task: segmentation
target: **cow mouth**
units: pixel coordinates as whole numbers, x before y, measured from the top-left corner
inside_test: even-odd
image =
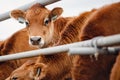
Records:
[[[39,46],[38,44],[39,48],[44,48],[44,44],[39,44]]]
[[[44,48],[44,44],[35,44],[37,45],[32,45],[33,47],[40,48]]]

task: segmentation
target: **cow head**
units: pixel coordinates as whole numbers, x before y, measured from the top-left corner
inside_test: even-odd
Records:
[[[13,71],[7,79],[4,80],[34,80],[33,74],[32,76],[30,73],[32,71],[34,70],[32,70],[34,65],[35,65],[35,61],[30,61],[32,60],[28,61],[25,63],[20,67]]]
[[[27,61],[27,62],[23,64],[23,65],[12,72],[10,76],[6,79],[4,80],[42,80],[45,76],[47,69],[46,71],[47,66],[45,64],[41,63],[35,64],[35,62],[33,62]]]
[[[63,11],[62,8],[58,7],[57,7],[52,10],[51,11],[46,8],[44,8],[46,7],[39,4],[36,4],[34,5],[25,12],[20,10],[15,10],[11,11],[11,17],[15,18],[17,20],[21,23],[25,23],[28,30],[29,38],[29,44],[35,46],[40,47],[44,47],[50,43],[52,39],[54,30],[54,21],[61,15]]]

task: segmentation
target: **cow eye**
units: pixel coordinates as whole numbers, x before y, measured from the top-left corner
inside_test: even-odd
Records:
[[[26,19],[25,23],[27,27],[29,24],[29,23]]]
[[[28,26],[29,25],[29,21],[27,20],[25,20],[25,25]]]
[[[49,22],[49,19],[47,17],[44,21],[44,25],[47,26]]]
[[[25,22],[26,26],[30,25],[29,24],[29,22]]]

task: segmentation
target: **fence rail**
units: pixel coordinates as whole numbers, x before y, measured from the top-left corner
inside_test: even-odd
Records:
[[[68,54],[71,55],[79,55],[77,54],[82,55],[92,55],[96,53],[105,54],[116,54],[120,51],[120,47],[107,47],[98,49],[97,53],[95,49],[96,48],[90,47],[77,47],[75,48],[69,48]]]
[[[61,1],[59,0],[36,0],[32,2],[22,6],[16,9],[24,10],[23,11],[27,10],[30,6],[36,3],[39,3],[43,5],[48,5],[58,1]],[[5,20],[11,17],[9,15],[10,11],[9,11],[7,12],[6,12],[0,15],[0,22]]]
[[[62,52],[68,52],[70,48],[81,47],[95,47],[92,45],[96,44],[97,47],[107,47],[112,45],[116,45],[120,44],[120,34],[116,35],[114,35],[105,37],[101,37],[93,38],[93,39],[80,42],[73,43],[64,45],[58,46],[47,48],[41,49],[30,51],[18,53],[15,53],[10,55],[0,56],[0,62],[10,60],[12,60],[24,58],[37,56],[42,55],[47,55],[54,54]],[[90,52],[91,53],[89,50],[88,54]]]

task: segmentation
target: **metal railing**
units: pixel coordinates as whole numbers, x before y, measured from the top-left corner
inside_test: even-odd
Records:
[[[103,54],[108,54],[108,53],[112,54],[117,52],[120,51],[120,47],[110,47],[108,46],[116,45],[120,44],[120,34],[111,36],[103,37],[97,37],[90,40],[83,41],[81,42],[77,42],[69,44],[58,46],[47,48],[35,50],[29,51],[18,53],[16,53],[8,55],[0,56],[0,62],[5,61],[19,59],[23,58],[32,57],[43,55],[44,55],[57,54],[55,53],[59,54],[61,52],[68,52],[69,55],[77,54],[82,55],[86,55],[95,54],[97,52]],[[18,8],[16,9],[20,9],[25,11],[26,10],[32,5],[36,3],[41,3],[39,4],[46,5],[51,4],[55,2],[59,1],[61,0],[36,0],[30,3],[25,5]],[[7,19],[11,17],[9,15],[10,11],[7,12],[0,15],[0,21],[6,20]]]
[[[86,52],[93,54],[94,54],[95,50],[93,50],[97,48],[95,48],[95,44],[97,47],[106,47],[114,45],[116,45],[120,44],[120,34],[116,35],[115,35],[104,37],[97,37],[90,40],[83,41],[81,42],[77,42],[69,44],[58,46],[47,48],[40,49],[36,50],[28,51],[26,52],[16,53],[9,55],[0,56],[0,62],[10,60],[20,59],[22,58],[33,57],[43,55],[57,54],[55,53],[59,54],[61,52],[70,52],[69,55],[70,53],[72,54],[76,53],[78,54],[77,52],[73,52],[76,50],[73,50],[71,51],[71,48],[77,48],[79,47],[80,49],[80,46],[83,52],[82,52],[81,52],[83,56],[85,51],[86,54]],[[117,49],[112,47],[112,48],[107,50],[112,51],[116,50],[119,51],[120,49],[120,47],[117,47]],[[83,50],[83,48],[86,48],[87,46],[87,49],[84,51]],[[78,50],[80,51],[79,48]],[[89,47],[89,50],[88,48]],[[80,55],[80,52],[79,53]]]
[[[27,10],[30,6],[36,3],[39,3],[43,5],[48,5],[58,1],[61,1],[59,0],[36,0],[32,2],[24,5],[18,8],[15,9],[19,9],[24,11]],[[6,12],[0,15],[0,22],[5,20],[11,17],[9,15],[10,11],[9,11],[7,12]]]

